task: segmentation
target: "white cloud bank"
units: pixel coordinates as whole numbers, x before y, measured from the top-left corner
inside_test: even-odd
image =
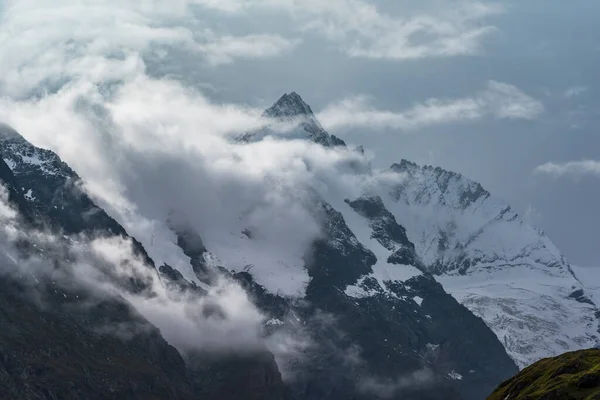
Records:
[[[144,317],[161,330],[162,336],[182,352],[197,351],[228,352],[266,349],[272,339],[280,342],[280,337],[271,338],[264,333],[263,325],[267,317],[257,309],[243,289],[232,280],[221,278],[203,297],[190,292],[182,293],[170,289],[161,283],[159,276],[139,257],[135,255],[131,241],[120,237],[98,238],[79,236],[66,239],[48,232],[31,228],[23,224],[18,213],[9,203],[7,190],[0,185],[0,258],[2,262],[1,277],[11,276],[23,282],[23,276],[33,278],[36,283],[26,294],[35,297],[36,293],[45,290],[42,282],[53,282],[52,290],[66,290],[62,293],[67,299],[70,288],[85,288],[90,295],[88,299],[76,302],[84,311],[88,300],[110,298],[125,299],[135,307]],[[140,293],[133,293],[124,289],[114,278],[126,283],[131,278],[145,283],[148,289]],[[31,252],[25,258],[15,244],[24,240],[35,247],[39,253]],[[106,333],[127,334],[123,329],[109,325],[96,327]],[[53,260],[44,254],[61,254],[61,268],[56,268]],[[132,325],[129,334],[135,331],[132,320]]]
[[[474,121],[489,117],[499,119],[534,119],[544,112],[544,106],[540,101],[526,94],[516,87],[505,83],[490,81],[485,90],[471,97],[455,99],[440,99],[434,98],[415,105],[410,109],[398,112],[379,110],[369,105],[366,97],[357,97],[346,99],[336,104],[331,105],[319,113],[319,118],[325,127],[331,129],[338,129],[346,127],[383,128],[397,129],[406,131],[436,125],[467,121]]]
[[[278,56],[292,49],[299,42],[276,34],[257,33],[246,35],[217,34],[193,13],[190,7],[192,1],[146,0],[142,1],[94,0],[6,0],[1,4],[0,23],[0,86],[0,93],[13,97],[34,95],[42,88],[52,91],[73,79],[84,79],[98,84],[123,79],[130,79],[143,73],[145,66],[142,58],[149,53],[161,54],[165,47],[179,47],[189,52],[194,52],[211,64],[216,65],[233,62],[236,58],[261,58]]]
[[[154,78],[147,74],[143,54],[161,45],[178,46],[184,49],[197,44],[191,31],[177,24],[188,9],[178,2],[170,11],[162,1],[151,2],[157,7],[144,7],[135,2],[90,1],[76,2],[62,1],[52,8],[50,2],[30,0],[11,4],[4,12],[0,32],[4,46],[1,51],[15,50],[15,57],[1,67],[7,73],[0,76],[4,96],[0,100],[0,119],[13,127],[34,144],[57,152],[82,178],[93,197],[135,237],[142,242],[158,265],[164,262],[180,270],[185,277],[193,279],[188,260],[175,245],[176,241],[165,222],[173,210],[184,215],[227,269],[239,271],[254,264],[254,274],[261,283],[290,296],[302,295],[308,281],[302,258],[309,245],[320,233],[320,221],[313,209],[310,187],[325,181],[345,182],[344,176],[353,177],[347,161],[356,161],[357,155],[338,150],[328,150],[310,142],[269,140],[247,145],[231,144],[229,137],[261,126],[260,111],[239,105],[214,103],[200,92],[186,87],[180,81]],[[251,245],[240,233],[250,227],[255,235]],[[356,184],[340,185],[340,190],[357,191]],[[228,58],[231,53],[226,46],[215,53]],[[46,89],[55,84],[54,90],[43,93],[40,88]],[[42,95],[31,96],[32,91]]]
[[[549,175],[555,177],[562,177],[581,178],[587,176],[600,177],[600,161],[592,160],[582,160],[580,161],[572,161],[561,163],[550,162],[537,166],[534,170],[535,173]]]
[[[301,42],[297,40],[285,38],[279,35],[259,34],[254,34],[243,36],[216,36],[211,32],[207,32],[207,42],[202,44],[197,44],[195,48],[205,54],[209,63],[215,65],[228,64],[234,62],[236,58],[262,58],[273,57],[290,51]]]
[[[496,28],[486,22],[488,18],[502,12],[503,9],[499,2],[469,1],[456,1],[449,4],[428,0],[402,4],[401,10],[394,14],[384,11],[372,1],[354,0],[226,0],[222,1],[208,0],[196,0],[193,2],[206,8],[234,14],[248,14],[257,10],[273,10],[286,13],[297,25],[297,30],[313,33],[329,41],[351,57],[357,57],[375,59],[408,60],[436,57],[444,57],[474,54],[481,50],[482,43]]]

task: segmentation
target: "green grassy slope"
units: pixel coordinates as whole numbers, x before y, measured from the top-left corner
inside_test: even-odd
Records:
[[[542,360],[523,370],[517,375],[501,384],[487,400],[595,400],[600,399],[600,349],[592,349],[568,353],[556,357]]]

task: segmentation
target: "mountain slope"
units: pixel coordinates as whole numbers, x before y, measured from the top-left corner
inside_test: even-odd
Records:
[[[254,232],[243,215],[239,216],[238,234],[197,236],[198,227],[182,227],[165,220],[165,226],[173,230],[179,249],[190,261],[173,267],[154,260],[163,276],[176,288],[202,296],[215,274],[235,279],[246,287],[261,310],[271,318],[265,328],[275,334],[294,338],[306,344],[298,353],[278,361],[279,368],[285,372],[287,386],[298,399],[365,399],[382,398],[449,399],[477,399],[488,393],[501,381],[517,370],[498,340],[485,324],[457,302],[426,272],[421,272],[422,264],[405,230],[378,201],[356,201],[316,190],[309,206],[321,222],[324,235],[315,240],[306,254],[289,254],[265,247],[258,232]],[[111,219],[103,217],[97,223],[85,225],[85,210],[95,206],[84,192],[63,196],[64,214],[56,215],[56,197],[50,193],[63,193],[65,184],[77,191],[82,190],[77,177],[54,153],[44,151],[13,135],[0,141],[0,147],[29,203],[62,228],[63,218],[72,226],[82,223],[81,230],[94,229],[109,231]],[[303,137],[332,148],[347,149],[319,126],[307,105],[296,95],[287,95],[272,107],[268,117],[299,124]],[[206,357],[187,359],[194,380],[212,396],[231,384],[225,383],[212,390],[206,389],[206,379],[218,382],[232,382],[222,377],[247,376],[238,385],[242,387],[254,379],[248,368],[256,369],[256,362],[269,357],[252,358],[246,362],[206,363]],[[265,362],[259,364],[266,375],[263,388],[279,387],[276,372]],[[185,279],[192,272],[201,285]],[[350,171],[368,171],[349,165]],[[125,234],[122,227],[111,230]],[[373,239],[370,234],[372,230],[378,233]],[[297,111],[303,114],[296,120]]]
[[[65,260],[51,260],[47,254],[49,249],[43,241],[36,243],[25,237],[20,242],[21,261],[7,253],[0,252],[0,318],[3,328],[0,332],[0,397],[27,399],[117,399],[126,397],[133,399],[161,398],[168,399],[192,399],[191,385],[187,381],[184,361],[176,350],[166,342],[155,328],[123,300],[95,295],[72,282],[63,281],[65,270],[60,266]],[[30,217],[34,213],[18,188],[20,184],[3,160],[0,160],[0,180],[8,190],[8,204],[19,210],[22,218],[21,230],[36,229]],[[25,274],[18,264],[28,262],[44,265],[47,270]],[[42,214],[36,213],[36,219]]]
[[[0,242],[0,318],[3,328],[0,333],[0,397],[26,399],[189,399],[198,398],[220,400],[238,399],[240,393],[253,393],[256,399],[282,400],[287,398],[276,363],[267,351],[222,358],[216,363],[206,356],[190,353],[184,359],[176,349],[167,343],[158,330],[122,298],[99,288],[92,290],[72,274],[73,259],[69,251],[71,240],[64,232],[73,235],[85,234],[95,238],[120,236],[130,239],[138,256],[145,262],[150,274],[155,273],[154,265],[139,242],[131,239],[120,225],[94,204],[80,188],[77,175],[53,153],[36,148],[12,131],[3,131],[10,136],[1,136],[0,181],[7,191],[3,206],[11,206],[18,211],[17,224],[10,234],[19,237],[14,245],[17,253],[4,247],[9,243]],[[111,281],[127,293],[151,298],[153,294],[144,277],[125,280],[117,274],[111,277]],[[57,240],[46,240],[48,233]],[[9,161],[16,174],[9,167],[4,159]],[[37,159],[32,165],[28,157]],[[42,195],[34,198],[33,191]],[[31,269],[41,265],[41,270]]]
[[[408,237],[414,242],[427,270],[435,274],[446,289],[478,316],[482,317],[497,335],[518,365],[524,367],[544,357],[560,354],[566,351],[597,346],[599,342],[597,308],[573,272],[565,258],[547,236],[527,225],[507,204],[495,198],[478,184],[458,174],[431,167],[420,167],[413,163],[403,161],[390,169],[402,177],[403,183],[384,189],[390,209],[406,229]]]
[[[574,273],[579,280],[583,285],[587,293],[593,301],[597,304],[600,300],[600,268],[596,267],[589,267],[571,266]]]
[[[554,358],[543,359],[523,370],[516,376],[501,384],[487,400],[548,400],[552,399],[571,400],[591,400],[600,398],[600,350],[595,349],[567,353]]]
[[[494,197],[480,185],[459,174],[428,166],[422,167],[403,159],[385,172],[395,176],[397,181],[392,184],[367,185],[361,198],[347,199],[345,206],[335,195],[326,199],[349,220],[350,230],[377,255],[379,261],[374,267],[372,277],[379,281],[384,277],[403,279],[418,274],[417,269],[434,274],[448,292],[486,322],[495,333],[518,365],[524,367],[544,357],[560,354],[566,351],[599,346],[597,307],[573,272],[565,258],[546,235],[526,224],[506,203]],[[284,115],[274,117],[290,119],[290,108],[305,116],[305,107],[289,107],[286,94],[282,107],[276,105],[269,110],[285,109]],[[345,293],[360,296],[368,296],[370,289],[350,284]],[[399,272],[388,267],[395,259],[411,265]],[[376,173],[367,169],[355,170],[367,180]],[[369,221],[367,228],[361,227],[355,213]],[[370,210],[374,205],[382,210],[374,215]]]

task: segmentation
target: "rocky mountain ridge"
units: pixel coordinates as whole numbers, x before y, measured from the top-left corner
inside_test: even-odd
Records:
[[[501,381],[516,372],[515,360],[520,366],[559,349],[584,346],[597,340],[596,307],[577,282],[566,261],[546,237],[524,224],[512,210],[475,183],[460,175],[403,161],[385,172],[394,176],[393,181],[370,185],[359,198],[346,198],[331,191],[315,192],[312,207],[321,218],[324,235],[313,243],[307,255],[265,254],[258,241],[240,218],[239,235],[229,236],[225,242],[209,234],[200,238],[194,226],[182,228],[165,221],[165,225],[177,235],[177,244],[189,260],[189,265],[174,267],[154,262],[144,249],[151,244],[133,241],[150,268],[172,285],[172,289],[203,296],[215,276],[224,276],[241,284],[268,318],[264,330],[302,336],[311,343],[298,354],[276,365],[268,350],[245,359],[214,359],[203,353],[186,358],[191,392],[228,400],[234,393],[226,391],[234,380],[241,387],[256,380],[257,364],[261,377],[253,392],[273,394],[274,398],[320,399],[425,398],[480,399]],[[0,150],[12,175],[16,193],[21,193],[22,202],[61,229],[74,233],[99,230],[107,235],[129,236],[121,224],[105,213],[84,192],[78,176],[55,154],[35,147],[13,131],[0,137]],[[307,139],[331,149],[353,152],[364,158],[363,151],[348,150],[344,142],[324,130],[308,106],[296,93],[282,96],[263,116],[293,131],[283,138]],[[268,128],[242,137],[242,142],[260,140],[268,136],[282,138],[278,130]],[[349,166],[356,177],[371,178],[375,173],[364,159],[364,167]],[[295,380],[282,380],[280,371],[291,372]],[[273,280],[273,273],[290,280],[283,288],[281,279]],[[198,282],[184,279],[192,273]]]
[[[598,312],[596,304],[573,271],[565,257],[544,233],[530,226],[503,201],[495,197],[480,184],[461,175],[438,167],[422,166],[406,160],[402,160],[385,171],[395,175],[402,182],[369,187],[361,199],[346,199],[346,206],[340,203],[335,205],[349,221],[355,217],[348,212],[347,205],[364,217],[366,212],[355,207],[375,204],[380,215],[366,215],[371,220],[369,230],[361,239],[361,243],[374,238],[388,250],[380,253],[390,261],[394,256],[388,251],[398,245],[392,240],[403,229],[411,248],[400,249],[408,259],[406,263],[420,270],[433,274],[449,293],[483,319],[499,338],[510,355],[520,367],[524,367],[544,357],[582,348],[598,346],[600,342]],[[289,118],[294,111],[303,114],[304,108],[287,106],[288,100],[285,95],[271,110],[272,118]],[[366,177],[372,176],[373,171],[369,168],[356,171]],[[349,292],[366,293],[360,286],[349,286]],[[363,228],[358,223],[350,229],[355,233]],[[280,109],[284,110],[280,117],[274,112]],[[333,204],[336,199],[327,199]]]
[[[528,225],[508,204],[494,197],[479,184],[457,174],[433,167],[420,167],[413,163],[404,161],[393,166],[390,170],[403,175],[404,182],[390,189],[390,207],[396,215],[403,215],[401,221],[428,271],[436,275],[447,291],[477,315],[483,318],[504,344],[507,350],[520,367],[525,367],[541,358],[583,348],[599,346],[597,307],[564,256],[544,233]]]
[[[314,207],[324,218],[326,237],[314,243],[310,253],[301,260],[310,277],[303,298],[291,297],[256,282],[260,276],[261,262],[253,262],[254,268],[237,270],[227,260],[228,252],[216,245],[213,253],[214,238],[200,238],[190,226],[186,228],[166,222],[177,235],[177,244],[190,260],[188,267],[204,286],[186,280],[181,272],[168,265],[157,265],[156,271],[171,288],[202,297],[216,275],[240,282],[251,295],[255,303],[270,319],[264,324],[267,331],[300,335],[311,344],[295,356],[276,367],[268,351],[240,358],[199,353],[185,355],[183,368],[188,376],[182,383],[191,396],[202,394],[218,399],[235,398],[233,387],[249,389],[265,398],[327,399],[348,398],[358,399],[387,398],[478,398],[516,369],[498,341],[485,324],[451,298],[432,277],[409,265],[413,245],[408,241],[399,225],[384,220],[390,215],[374,212],[372,225],[381,232],[383,242],[388,225],[393,226],[392,240],[385,243],[396,250],[392,265],[382,259],[359,241],[347,224],[346,217],[325,201],[316,196]],[[35,147],[10,130],[8,135],[0,137],[0,147],[21,202],[48,221],[45,225],[62,233],[117,234],[129,238],[124,228],[95,205],[84,191],[79,177],[54,154]],[[242,251],[255,247],[252,232],[247,231],[232,244]],[[369,287],[370,297],[359,298],[346,294],[351,285]],[[369,217],[369,204],[340,202],[350,209],[349,203]],[[281,381],[281,367],[296,377],[293,381]],[[389,268],[394,278],[380,275],[379,267]],[[134,241],[144,259],[148,257],[143,244]],[[144,285],[125,286],[126,290],[143,291]],[[152,270],[156,267],[150,258],[147,266]],[[254,253],[244,253],[250,263]],[[259,371],[261,379],[252,378]],[[362,217],[353,210],[353,216]]]

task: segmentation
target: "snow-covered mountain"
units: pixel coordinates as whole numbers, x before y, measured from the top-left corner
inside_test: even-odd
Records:
[[[136,251],[169,282],[184,291],[202,294],[219,274],[239,282],[269,318],[265,325],[266,331],[307,336],[311,345],[279,367],[294,375],[289,390],[300,399],[445,398],[480,399],[519,368],[547,356],[598,344],[597,307],[575,276],[567,261],[544,234],[528,226],[507,206],[476,183],[458,174],[401,160],[386,171],[374,171],[360,148],[353,150],[322,127],[308,105],[295,92],[285,95],[262,115],[269,122],[264,129],[238,137],[237,146],[271,137],[277,140],[309,140],[347,160],[323,177],[316,173],[302,201],[320,223],[320,232],[301,253],[268,242],[246,213],[235,217],[224,231],[204,231],[202,227],[177,223],[177,213],[161,227],[175,238],[158,255],[154,235],[137,235]],[[88,197],[77,174],[54,153],[36,147],[11,129],[0,127],[0,152],[26,202],[52,226],[70,235],[99,231],[104,235],[136,236],[118,215],[111,217]],[[228,371],[240,372],[238,367],[227,365]]]
[[[238,221],[221,232],[202,231],[198,226],[180,224],[176,214],[163,224],[176,238],[173,243],[187,258],[187,264],[171,265],[154,256],[155,238],[141,236],[136,244],[137,252],[145,257],[149,267],[157,269],[168,287],[202,297],[218,275],[242,285],[268,319],[265,323],[265,333],[294,338],[307,344],[277,362],[288,378],[285,383],[294,399],[362,399],[407,398],[430,399],[478,399],[488,393],[501,381],[516,372],[516,367],[496,337],[483,321],[453,299],[424,268],[406,231],[385,208],[381,199],[349,199],[322,183],[313,186],[304,202],[320,224],[321,233],[312,239],[304,253],[292,254],[283,247],[274,247],[264,240],[263,233],[245,214],[232,219]],[[67,234],[96,233],[129,237],[127,222],[112,219],[88,197],[78,176],[56,154],[37,148],[12,130],[4,128],[0,140],[0,150],[14,177],[16,189],[31,208],[36,209],[51,227]],[[220,391],[225,385],[206,377],[251,376],[257,362],[278,388],[269,357],[262,354],[257,361],[253,355],[250,363],[219,362],[209,369],[193,369],[191,373],[199,382],[215,384]],[[356,159],[363,155],[347,148],[323,130],[315,137],[311,129],[320,125],[309,124],[304,138],[326,145],[330,150],[357,154],[353,161],[340,167],[360,182],[369,173],[368,165],[357,169]],[[317,121],[309,107],[297,96],[287,95],[271,109],[269,118],[287,118],[296,108],[306,114],[301,120]],[[191,273],[197,278],[185,281]]]
[[[420,167],[406,160],[390,167],[392,171],[404,175],[404,182],[388,190],[389,208],[405,228],[427,270],[435,274],[446,290],[477,315],[483,318],[497,335],[518,365],[524,367],[542,358],[557,355],[568,351],[598,346],[599,342],[597,308],[562,254],[544,233],[528,225],[506,203],[494,197],[479,184],[461,175],[428,166]]]
[[[397,175],[401,183],[373,185],[366,189],[364,197],[343,203],[334,193],[326,200],[342,213],[350,228],[362,242],[378,256],[378,262],[374,267],[373,277],[380,282],[386,279],[405,279],[422,270],[434,274],[448,292],[486,322],[504,345],[508,353],[521,368],[544,357],[553,356],[572,350],[598,346],[600,341],[596,302],[592,301],[562,254],[544,233],[528,225],[503,201],[493,196],[479,184],[459,174],[428,166],[421,167],[406,160],[402,160],[385,172]],[[292,118],[294,113],[315,122],[311,111],[296,94],[286,95],[267,112],[269,116],[277,119]],[[389,270],[390,261],[399,252],[405,255],[408,266],[400,272]],[[366,297],[370,289],[361,290],[360,284],[348,286],[346,293]],[[381,210],[380,215],[369,215],[363,211],[366,205]],[[403,240],[415,245],[402,245]],[[408,239],[392,239],[400,236]]]
[[[597,305],[600,301],[600,268],[594,266],[592,267],[586,267],[576,266],[572,265],[571,267],[576,276],[585,288],[586,292]]]

